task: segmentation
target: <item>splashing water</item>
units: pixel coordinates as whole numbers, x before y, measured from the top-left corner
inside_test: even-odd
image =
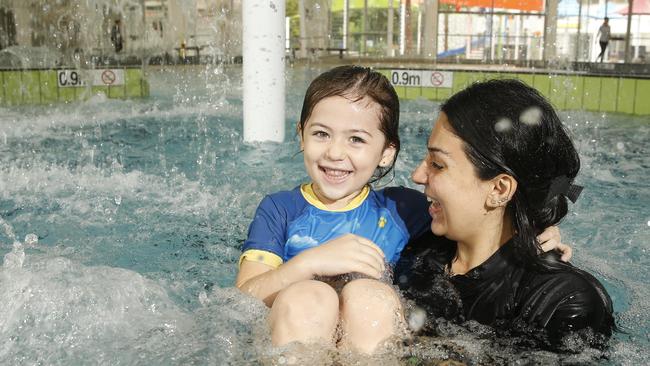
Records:
[[[0,254],[4,255],[0,275],[0,337],[6,340],[0,347],[0,364],[114,364],[245,364],[257,362],[305,364],[270,347],[265,306],[232,288],[241,246],[256,206],[265,194],[291,188],[306,180],[294,127],[307,84],[320,70],[291,69],[288,75],[287,142],[280,144],[243,144],[241,88],[230,80],[240,80],[241,69],[221,66],[217,69],[177,69],[173,74],[151,71],[151,99],[136,101],[95,98],[82,103],[52,107],[8,108],[0,110]],[[620,327],[627,333],[613,337],[608,361],[617,364],[648,364],[650,292],[647,287],[650,219],[647,169],[650,128],[641,119],[571,112],[562,114],[580,152],[583,169],[577,180],[587,188],[561,227],[563,238],[575,247],[575,264],[597,275],[612,296]],[[440,322],[440,338],[415,338],[406,346],[394,346],[391,357],[372,359],[377,365],[454,359],[474,363],[489,362],[596,363],[602,354],[588,348],[570,356],[519,349],[515,339],[500,340],[489,328],[474,324],[457,325]],[[419,163],[433,121],[436,104],[420,100],[402,102],[401,131],[402,149],[392,184],[413,186],[408,174]],[[333,355],[331,349],[305,348],[311,364],[368,362],[352,354]],[[422,326],[423,319],[411,316],[412,327]]]

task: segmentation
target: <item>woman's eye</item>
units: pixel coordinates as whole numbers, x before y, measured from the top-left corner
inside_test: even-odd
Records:
[[[431,161],[431,166],[436,169],[439,170],[443,169],[443,166],[439,164],[434,161]]]
[[[361,138],[356,136],[352,136],[351,139],[352,142],[355,143],[363,143],[367,142],[365,140]]]
[[[316,131],[312,133],[312,135],[321,138],[325,138],[329,135],[325,132],[323,131]]]

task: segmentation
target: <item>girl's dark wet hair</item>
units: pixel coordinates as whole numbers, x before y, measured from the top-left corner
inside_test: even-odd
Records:
[[[518,182],[517,190],[508,204],[507,209],[513,221],[515,254],[525,265],[540,265],[548,269],[547,263],[541,260],[539,254],[541,250],[536,238],[544,229],[558,223],[567,213],[567,198],[561,194],[549,194],[552,184],[558,180],[575,178],[580,168],[579,156],[553,107],[539,92],[517,80],[502,79],[476,83],[454,95],[441,106],[441,110],[445,113],[456,135],[464,141],[464,148],[480,179],[488,180],[502,173],[513,176]]]
[[[334,96],[339,96],[355,102],[367,97],[379,105],[381,110],[380,116],[380,129],[386,138],[386,147],[393,145],[396,151],[394,159],[388,167],[378,168],[371,182],[375,182],[388,174],[393,168],[400,149],[400,142],[398,133],[399,121],[399,99],[389,80],[383,75],[369,68],[351,65],[344,65],[332,69],[321,74],[309,85],[304,99],[299,123],[300,131],[304,131],[305,125],[317,103],[326,98]]]

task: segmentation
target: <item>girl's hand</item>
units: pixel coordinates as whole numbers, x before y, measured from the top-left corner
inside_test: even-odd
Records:
[[[383,252],[378,246],[368,239],[352,234],[347,234],[315,247],[304,251],[294,258],[305,268],[315,276],[334,276],[354,272],[362,273],[373,278],[379,279],[385,269],[385,257]]]
[[[561,237],[559,229],[557,226],[552,226],[545,229],[537,238],[543,251],[546,252],[553,250],[556,250],[562,253],[561,258],[562,261],[567,262],[571,259],[572,255],[572,248],[565,244],[561,243]]]

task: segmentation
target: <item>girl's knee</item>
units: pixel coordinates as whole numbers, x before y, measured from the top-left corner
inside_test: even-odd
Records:
[[[392,312],[401,309],[401,304],[398,296],[395,290],[389,285],[373,279],[359,279],[349,282],[343,289],[341,293],[341,302],[342,308],[352,311],[374,311],[386,309]]]
[[[351,282],[344,287],[341,294],[341,322],[342,336],[340,344],[345,347],[351,347],[364,353],[373,353],[377,347],[392,336],[398,334],[403,327],[402,305],[396,292],[391,286],[375,280],[365,279],[359,279]]]
[[[293,326],[311,325],[318,324],[327,325],[333,322],[335,325],[338,318],[338,314],[339,302],[338,295],[332,287],[320,281],[310,280],[306,280],[291,285],[280,292],[277,296],[274,302],[271,310],[270,319],[271,325],[280,319],[286,324],[293,324]]]

